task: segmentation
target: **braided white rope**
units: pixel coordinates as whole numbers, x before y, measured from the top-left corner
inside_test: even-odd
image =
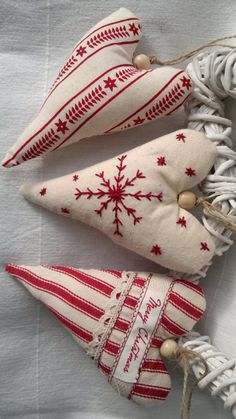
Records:
[[[196,332],[191,332],[187,337],[183,337],[179,341],[180,346],[194,351],[201,354],[207,362],[210,371],[208,375],[201,380],[198,385],[202,389],[207,387],[211,390],[211,395],[220,397],[224,402],[224,408],[231,410],[234,418],[236,418],[236,358],[231,358],[220,352],[212,345],[208,336],[201,336]],[[196,377],[199,378],[204,374],[204,366],[197,359],[193,361],[192,369]]]
[[[194,83],[194,90],[187,107],[188,121],[188,127],[202,132],[217,145],[218,156],[214,168],[213,173],[209,174],[202,186],[203,195],[213,198],[213,204],[217,205],[220,210],[236,219],[236,154],[232,149],[232,142],[231,138],[232,130],[232,122],[225,117],[223,100],[229,96],[236,99],[236,50],[230,51],[224,49],[216,52],[199,54],[187,67],[187,71]],[[224,402],[224,407],[230,409],[236,419],[236,360],[219,351],[212,345],[208,336],[200,336],[197,332],[192,332],[178,341],[180,345],[200,353],[207,361],[210,372],[199,384],[199,388],[209,387],[212,396],[219,396]],[[231,232],[203,213],[202,222],[214,239],[216,246],[215,254],[220,255],[227,251],[232,244]],[[187,277],[193,282],[198,282],[201,277],[205,277],[208,269],[212,262],[211,262],[195,275]],[[200,362],[194,362],[191,368],[198,379],[203,373],[203,367]]]
[[[216,51],[209,53],[200,53],[187,67],[187,72],[193,81],[194,85],[194,89],[186,109],[187,115],[188,127],[202,132],[211,140],[216,144],[218,153],[213,173],[209,174],[201,187],[204,196],[213,198],[212,203],[218,207],[222,212],[231,216],[236,222],[236,154],[232,149],[232,142],[231,138],[232,130],[232,121],[224,116],[224,104],[223,100],[229,96],[236,98],[236,50],[225,50]],[[205,213],[203,213],[202,220],[203,224],[210,233],[215,241],[216,249],[215,254],[219,256],[229,249],[233,242],[231,238],[232,232],[228,230],[222,225],[217,223]],[[194,276],[190,276],[187,278],[194,282],[198,282],[199,278],[205,277],[209,267],[212,261]]]

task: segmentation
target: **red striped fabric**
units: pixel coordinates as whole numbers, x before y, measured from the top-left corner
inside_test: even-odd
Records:
[[[57,317],[60,322],[76,336],[83,341],[87,343],[90,343],[93,339],[93,335],[90,331],[83,328],[79,326],[70,320],[68,319],[60,313],[48,305],[47,304],[48,309]]]
[[[139,304],[150,285],[153,295],[159,295],[158,281],[163,281],[163,277],[157,275],[128,273],[127,277],[125,272],[114,270],[81,270],[69,267],[59,266],[45,266],[31,267],[7,265],[7,271],[19,278],[32,294],[44,302],[47,307],[81,344],[85,350],[90,350],[95,335],[99,341],[103,342],[103,331],[97,336],[99,321],[104,312],[115,286],[125,279],[133,278],[133,281],[127,289],[123,305],[118,310],[111,330],[108,330],[98,361],[98,366],[118,392],[140,404],[158,403],[166,398],[170,390],[170,379],[164,362],[160,357],[159,349],[164,339],[171,336],[180,336],[188,332],[202,314],[205,302],[200,289],[181,280],[173,281],[167,278],[169,290],[166,294],[166,299],[160,319],[159,324],[151,337],[150,344],[147,348],[144,357],[140,360],[139,375],[134,383],[117,381],[114,375],[114,368],[126,343],[136,316],[138,315]],[[110,319],[109,315],[103,327],[109,324]],[[119,302],[120,295],[116,301],[112,301],[113,305]],[[189,298],[194,295],[194,302]]]
[[[134,389],[132,394],[135,396],[152,399],[164,400],[167,396],[169,393],[169,389],[164,388],[156,386],[143,385],[137,384]]]
[[[170,295],[169,300],[173,305],[184,313],[188,316],[195,320],[198,320],[203,313],[203,310],[197,307],[191,302],[187,300],[177,293],[175,292],[171,292]]]

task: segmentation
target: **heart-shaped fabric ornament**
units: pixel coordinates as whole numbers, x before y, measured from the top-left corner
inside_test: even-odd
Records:
[[[3,161],[3,166],[10,167],[18,165],[25,161],[39,156],[73,143],[81,139],[106,133],[110,133],[129,128],[152,121],[164,115],[169,115],[181,106],[191,92],[191,81],[184,71],[170,67],[166,67],[153,70],[138,70],[132,65],[133,53],[142,35],[140,21],[129,10],[122,8],[100,22],[94,27],[79,41],[64,66],[60,71],[38,115],[23,133],[15,144],[9,151]]]
[[[13,275],[20,279],[33,296],[42,301],[72,334],[75,339],[97,363],[98,367],[107,377],[111,385],[122,395],[140,404],[148,405],[162,401],[166,398],[170,390],[171,382],[165,365],[161,358],[159,349],[164,340],[171,337],[178,337],[188,333],[203,314],[205,307],[205,300],[202,290],[197,286],[184,280],[174,280],[160,274],[126,272],[111,270],[79,270],[74,268],[61,266],[18,266],[8,265],[7,270]]]
[[[203,225],[189,212],[179,207],[177,200],[179,193],[193,187],[202,181],[208,174],[214,162],[216,155],[216,146],[201,133],[190,130],[181,130],[152,141],[112,159],[72,174],[44,182],[23,185],[21,189],[24,196],[33,202],[59,214],[82,221],[102,231],[117,243],[168,268],[181,272],[194,273],[201,269],[213,256],[215,247],[210,235]]]

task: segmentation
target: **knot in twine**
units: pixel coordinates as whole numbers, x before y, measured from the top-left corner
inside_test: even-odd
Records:
[[[209,202],[207,198],[203,196],[204,197],[197,197],[196,200],[195,206],[199,206],[202,207],[206,214],[218,223],[222,224],[225,228],[231,231],[236,234],[236,224],[234,221],[233,217],[230,216],[225,214],[220,210],[213,204]]]

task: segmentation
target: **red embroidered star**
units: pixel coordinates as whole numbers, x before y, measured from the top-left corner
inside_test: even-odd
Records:
[[[138,125],[142,124],[145,120],[145,118],[140,118],[140,116],[138,116],[136,120],[133,120],[134,124],[134,125]]]
[[[163,156],[161,156],[157,158],[157,165],[160,166],[166,166],[166,158]]]
[[[80,55],[80,57],[84,57],[82,56],[87,53],[86,48],[87,47],[79,46],[81,47],[77,49],[76,52],[76,56]]]
[[[109,88],[112,92],[114,88],[118,86],[115,83],[116,79],[112,79],[111,77],[108,77],[107,80],[103,80],[105,84],[105,88]]]
[[[183,141],[181,142],[185,143],[185,140],[186,136],[182,133],[180,133],[176,135],[176,139],[179,141]]]
[[[67,208],[61,208],[61,212],[66,214],[70,214],[70,210]]]
[[[184,78],[180,79],[182,82],[182,87],[186,87],[188,91],[190,89],[192,85],[191,84],[191,80],[188,78],[184,76],[182,77]]]
[[[139,28],[133,23],[131,24],[129,24],[129,31],[134,33],[132,34],[134,35],[138,35],[138,32]]]
[[[161,255],[162,253],[160,246],[156,245],[155,244],[152,248],[151,253],[155,254],[156,255]]]
[[[79,176],[77,175],[73,175],[73,181],[77,181],[79,178]]]
[[[67,121],[62,121],[60,118],[57,123],[54,124],[57,126],[57,132],[62,132],[62,134],[65,134],[66,131],[69,130],[67,126]]]
[[[201,242],[201,245],[200,250],[206,251],[210,251],[210,250],[207,243],[205,242]]]
[[[187,225],[187,222],[184,216],[183,217],[179,217],[178,221],[175,223],[177,224],[181,226],[181,227],[185,227],[186,229]]]
[[[195,176],[196,176],[196,172],[194,168],[193,170],[190,166],[190,168],[186,168],[185,174],[190,177]]]
[[[47,187],[46,189],[45,187],[41,189],[40,194],[42,196],[46,195],[47,191]]]

